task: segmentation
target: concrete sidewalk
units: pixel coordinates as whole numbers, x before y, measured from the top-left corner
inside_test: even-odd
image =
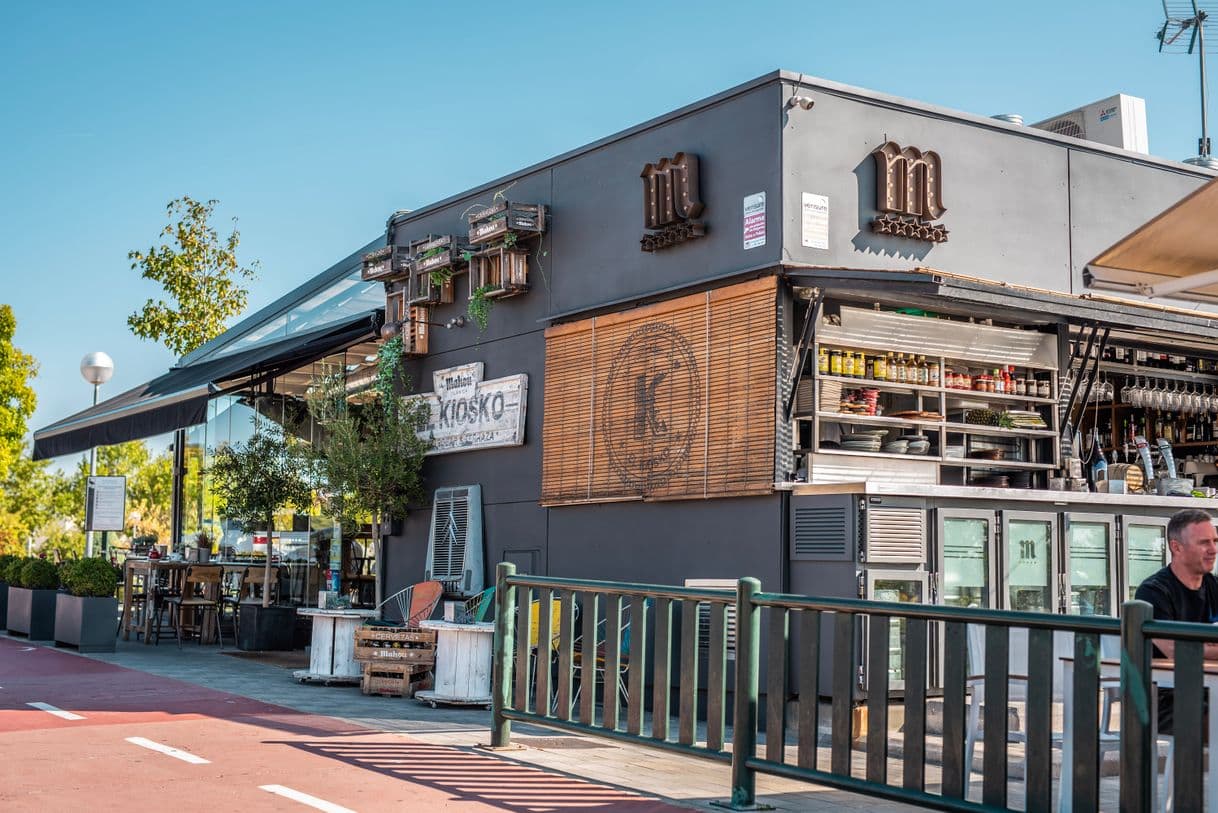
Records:
[[[180,651],[171,641],[155,646],[119,641],[117,652],[82,656],[140,671],[171,678],[308,713],[342,719],[371,732],[402,733],[422,742],[471,750],[489,742],[490,713],[484,709],[436,708],[413,700],[362,695],[358,687],[322,686],[296,683],[290,669],[222,654],[216,646],[185,645]],[[730,798],[730,772],[727,763],[694,758],[642,746],[517,724],[513,729],[513,743],[524,747],[520,750],[497,753],[497,757],[555,773],[649,795],[692,809],[721,810],[710,805]],[[915,808],[785,779],[758,777],[758,800],[783,811],[866,810],[885,813]]]

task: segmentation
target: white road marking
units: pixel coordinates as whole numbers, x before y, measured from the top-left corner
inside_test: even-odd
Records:
[[[263,785],[259,789],[288,798],[326,813],[356,813],[350,809],[281,785]]]
[[[141,737],[130,737],[125,740],[131,743],[175,758],[193,764],[210,764],[209,760],[203,758],[182,750],[166,745]]]
[[[52,705],[41,702],[28,702],[26,705],[30,706],[66,720],[81,720],[86,719],[84,716],[78,715],[58,708]]]
[[[24,648],[20,648],[16,651],[21,652],[26,652],[33,651],[38,648],[34,647],[22,647]]]

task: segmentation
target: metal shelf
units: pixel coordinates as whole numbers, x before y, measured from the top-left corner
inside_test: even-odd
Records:
[[[1056,464],[1048,463],[1037,463],[1021,461],[995,460],[989,460],[974,458],[943,457],[942,462],[945,467],[953,467],[974,469],[983,468],[1030,470],[1051,470],[1057,468]]]
[[[843,449],[834,449],[820,448],[815,450],[807,449],[800,449],[795,452],[801,454],[807,453],[821,455],[857,456],[898,460],[922,460],[934,462],[941,462],[945,459],[936,455],[923,455],[876,452],[855,451]]]
[[[949,399],[954,397],[964,400],[970,400],[1009,403],[1032,403],[1048,405],[1055,405],[1058,401],[1052,398],[1035,396],[1023,396],[953,388],[943,388],[944,392]]]
[[[963,434],[1017,437],[1049,438],[1056,437],[1058,433],[1052,429],[1019,429],[948,422],[941,424],[949,431]]]
[[[857,378],[835,375],[819,374],[819,378],[823,381],[842,383],[844,389],[872,388],[885,391],[911,395],[921,393],[927,393],[936,394],[943,391],[942,387],[937,386],[905,383],[893,382],[868,378]]]
[[[818,411],[815,418],[825,421],[841,423],[899,427],[918,427],[922,426],[937,427],[944,425],[942,421],[938,421],[894,418],[883,416],[856,415],[848,413],[838,413]]]

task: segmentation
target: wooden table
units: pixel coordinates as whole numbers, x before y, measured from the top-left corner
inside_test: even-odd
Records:
[[[1071,808],[1073,772],[1067,767],[1073,765],[1073,680],[1074,658],[1062,656],[1063,674],[1063,751],[1058,810],[1067,811]],[[1211,785],[1218,782],[1218,747],[1212,747],[1218,741],[1218,662],[1204,661],[1203,686],[1211,700],[1208,718],[1208,740],[1211,745],[1207,750],[1206,761],[1206,774],[1211,780]],[[1162,688],[1174,688],[1175,664],[1171,659],[1152,659],[1152,682]],[[1121,663],[1119,659],[1101,659],[1099,669],[1100,688],[1118,682],[1120,678]],[[1218,813],[1218,793],[1212,791],[1206,795],[1206,810],[1210,813]],[[1157,757],[1152,763],[1157,774]],[[1173,771],[1173,765],[1167,764],[1166,771]]]
[[[120,624],[124,640],[129,640],[133,622],[132,596],[134,591],[134,583],[137,577],[142,577],[144,583],[145,603],[143,617],[137,623],[137,632],[142,632],[145,644],[149,644],[155,607],[155,586],[159,583],[161,573],[167,574],[167,581],[171,586],[180,581],[190,563],[178,560],[135,558],[128,558],[124,564],[123,608]]]
[[[485,622],[465,624],[437,620],[421,622],[420,628],[437,632],[434,690],[416,692],[416,699],[429,703],[433,708],[439,703],[466,705],[489,705],[491,701],[491,665],[495,623]]]
[[[310,669],[294,671],[294,677],[301,682],[310,681],[326,683],[359,683],[362,675],[361,665],[354,660],[355,631],[365,619],[379,616],[378,610],[300,608],[296,614],[312,618],[312,632],[310,654]]]

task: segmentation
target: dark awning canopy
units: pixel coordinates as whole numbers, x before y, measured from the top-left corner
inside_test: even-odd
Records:
[[[33,458],[37,460],[80,452],[96,446],[109,445],[152,436],[204,422],[209,398],[221,391],[220,383],[243,377],[278,375],[377,335],[382,321],[382,312],[376,309],[345,321],[227,356],[172,369],[166,374],[35,432]]]
[[[940,312],[955,307],[960,313],[1003,321],[1016,321],[1035,324],[1103,325],[1134,331],[1147,338],[1180,339],[1218,342],[1218,315],[1091,294],[1078,295],[1010,284],[922,268],[907,270],[877,270],[809,267],[786,265],[783,273],[796,285],[825,288],[831,295],[853,297],[862,301],[875,300]]]

